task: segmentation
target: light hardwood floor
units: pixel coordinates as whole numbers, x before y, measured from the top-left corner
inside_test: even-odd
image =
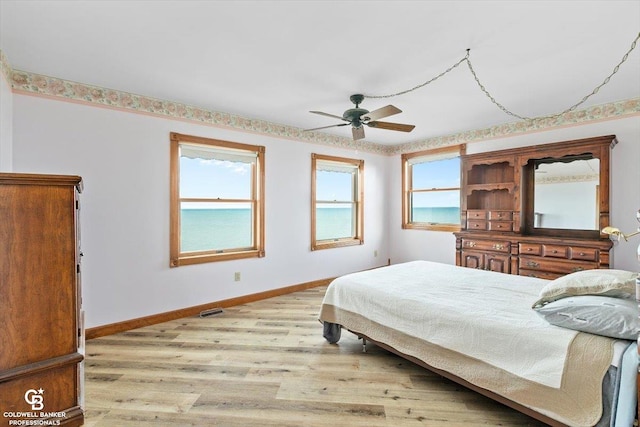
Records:
[[[226,309],[223,314],[207,318],[191,317],[86,341],[85,379],[85,426],[155,426],[325,426],[330,427],[353,426],[543,426],[539,422],[470,391],[371,344],[367,353],[362,353],[362,344],[355,336],[345,331],[338,345],[331,345],[324,340],[317,316],[326,287],[320,287]]]

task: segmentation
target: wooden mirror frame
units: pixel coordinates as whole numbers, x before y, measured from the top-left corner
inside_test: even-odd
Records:
[[[609,224],[610,172],[610,150],[617,142],[614,135],[604,136],[528,147],[519,152],[518,159],[518,165],[521,169],[522,189],[522,216],[523,220],[522,231],[524,235],[530,235],[573,238],[590,238],[595,239],[609,237],[599,232]],[[599,166],[598,212],[599,216],[598,220],[599,228],[595,230],[562,229],[534,227],[534,196],[535,188],[534,165],[536,161],[567,158],[573,156],[586,156],[599,159]]]

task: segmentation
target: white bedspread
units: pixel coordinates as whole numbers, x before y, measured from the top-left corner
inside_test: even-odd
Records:
[[[333,281],[327,290],[324,303],[364,316],[380,324],[485,362],[525,379],[554,388],[560,388],[567,351],[577,332],[552,326],[539,317],[531,308],[546,280],[513,275],[500,274],[424,261],[416,261],[343,276]]]

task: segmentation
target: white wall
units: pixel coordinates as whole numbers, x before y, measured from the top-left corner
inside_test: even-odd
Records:
[[[4,74],[0,72],[0,172],[12,172],[12,167],[13,121],[13,94],[9,83]]]
[[[606,135],[616,135],[619,142],[611,152],[611,180],[610,219],[612,224],[624,231],[631,232],[640,226],[635,219],[635,214],[640,207],[640,116],[624,118],[510,137],[470,143],[467,146],[467,154],[475,153]],[[390,218],[389,231],[392,263],[396,263],[419,259],[423,259],[455,264],[455,239],[452,233],[446,232],[401,229],[401,202],[400,155],[389,159],[389,175],[391,183],[389,190],[391,207]],[[616,243],[612,252],[612,262],[613,268],[639,271],[640,267],[635,253],[639,242],[636,238],[628,243],[622,242]]]
[[[225,299],[335,276],[385,264],[389,255],[387,229],[388,220],[386,198],[380,189],[385,188],[387,179],[387,157],[274,138],[90,106],[16,94],[14,98],[14,171],[82,175],[85,187],[81,200],[83,305],[86,312],[86,327],[93,327]],[[266,257],[169,268],[169,135],[170,131],[266,146]],[[365,159],[365,245],[310,252],[310,181],[312,152]],[[242,280],[234,283],[234,272],[241,272]]]
[[[455,239],[451,233],[401,229],[400,156],[387,157],[318,145],[280,139],[212,127],[31,96],[9,94],[13,127],[2,125],[3,132],[12,134],[13,161],[4,161],[16,172],[76,174],[84,178],[85,190],[82,196],[83,300],[88,328],[330,277],[385,264],[388,257],[395,263],[419,259],[455,264]],[[169,269],[169,135],[171,131],[266,146],[266,258],[238,260]],[[310,252],[310,156],[312,152],[365,159],[365,245]],[[617,134],[619,143],[612,152],[612,172],[611,223],[626,231],[636,230],[635,212],[640,208],[640,116],[468,144],[467,152],[471,153],[612,134]],[[618,244],[613,251],[613,268],[639,270],[635,252],[638,241]],[[242,280],[234,283],[233,276],[236,271],[242,272]]]

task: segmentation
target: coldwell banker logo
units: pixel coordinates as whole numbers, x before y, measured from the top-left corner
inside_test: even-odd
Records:
[[[44,412],[44,394],[45,390],[40,389],[29,389],[24,394],[24,401],[31,406],[31,412],[11,412],[7,411],[2,413],[2,416],[8,420],[8,426],[57,426],[61,425],[61,420],[67,417],[65,412]]]
[[[30,389],[25,393],[24,398],[27,404],[30,404],[33,411],[38,411],[44,409],[43,396],[44,390],[41,388],[37,390]]]

